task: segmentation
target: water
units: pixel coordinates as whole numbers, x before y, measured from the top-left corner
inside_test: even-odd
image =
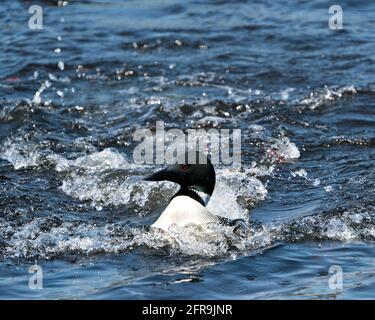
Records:
[[[353,299],[374,297],[375,182],[375,49],[375,4],[367,1],[340,1],[344,11],[344,30],[335,31],[328,29],[329,3],[325,1],[202,1],[136,1],[96,0],[74,1],[58,6],[56,1],[39,1],[44,10],[44,30],[28,29],[28,2],[5,0],[1,4],[0,100],[0,298],[98,298],[117,299],[162,298],[229,299]],[[240,128],[242,132],[242,170],[217,166],[217,187],[209,205],[211,211],[231,219],[243,218],[247,221],[239,233],[229,226],[210,225],[207,231],[193,226],[185,229],[173,227],[170,235],[147,228],[158,216],[175,190],[174,184],[145,182],[140,179],[157,167],[136,165],[130,161],[135,144],[132,139],[135,128],[154,128],[156,120],[164,120],[167,128]],[[35,262],[43,268],[43,290],[29,290],[29,269]],[[329,288],[330,266],[340,266],[343,272],[343,290]]]

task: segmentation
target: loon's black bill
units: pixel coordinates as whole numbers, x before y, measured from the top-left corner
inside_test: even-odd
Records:
[[[164,169],[159,171],[144,178],[144,180],[149,181],[158,181],[169,180],[167,179],[171,176],[168,173],[166,169]]]

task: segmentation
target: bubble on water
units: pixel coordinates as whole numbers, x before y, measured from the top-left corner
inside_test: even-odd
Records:
[[[313,186],[315,187],[319,186],[321,182],[319,181],[321,180],[317,178],[313,180]]]
[[[280,92],[281,100],[288,100],[289,98],[289,94],[294,91],[295,91],[295,88],[287,88],[285,89]]]
[[[59,61],[58,63],[58,67],[62,72],[64,70],[65,66],[64,62],[63,61]]]
[[[330,185],[326,186],[325,185],[324,190],[327,192],[332,192],[333,191],[333,187]]]
[[[302,169],[298,169],[300,170],[292,171],[291,174],[293,177],[301,177],[307,179],[307,174],[306,170]]]
[[[260,125],[254,124],[252,124],[248,126],[249,129],[253,131],[253,133],[259,133],[264,131],[265,129],[265,127]]]

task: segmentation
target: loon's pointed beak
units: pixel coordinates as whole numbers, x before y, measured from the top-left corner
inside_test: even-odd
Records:
[[[158,181],[169,180],[170,176],[170,175],[167,170],[168,169],[164,169],[162,170],[161,170],[144,178],[144,180],[149,181]]]
[[[144,178],[144,180],[149,181],[169,181],[180,184],[184,184],[186,179],[185,173],[181,172],[180,172],[173,166],[171,166],[166,168],[148,176]]]

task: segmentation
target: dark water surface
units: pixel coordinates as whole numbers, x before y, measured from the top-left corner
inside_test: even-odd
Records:
[[[30,2],[4,0],[0,9],[0,298],[82,298],[135,299],[143,298],[248,299],[343,299],[374,298],[375,282],[375,2],[369,1],[339,1],[344,11],[344,30],[335,31],[328,29],[328,1],[155,1],[77,0],[58,6],[55,1],[36,1],[44,10],[44,30],[35,31],[28,28]],[[205,231],[192,226],[182,230],[174,228],[171,236],[145,227],[157,218],[176,187],[167,183],[156,184],[142,181],[141,177],[155,170],[155,166],[142,166],[132,163],[134,129],[154,127],[157,120],[164,120],[167,128],[240,128],[242,132],[242,168],[237,170],[217,165],[217,187],[209,205],[210,211],[228,218],[248,219],[243,233],[234,233],[230,226],[211,226]],[[43,290],[29,290],[29,269],[36,261],[43,269]],[[330,268],[334,264],[343,270],[343,289],[329,288]]]

